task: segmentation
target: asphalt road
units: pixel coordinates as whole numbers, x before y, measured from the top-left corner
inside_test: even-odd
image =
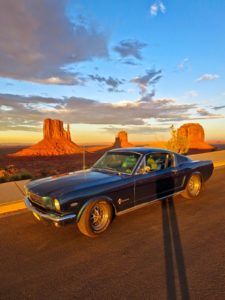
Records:
[[[0,299],[149,299],[225,299],[225,167],[215,171],[213,176],[207,184],[206,189],[201,197],[196,200],[187,200],[177,197],[173,200],[168,200],[156,202],[146,208],[118,217],[107,232],[98,238],[90,239],[80,234],[74,225],[61,228],[57,228],[39,223],[27,212],[0,218]]]

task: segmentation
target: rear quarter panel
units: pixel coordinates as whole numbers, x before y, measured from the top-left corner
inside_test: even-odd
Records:
[[[210,178],[214,170],[213,163],[211,160],[208,160],[204,161],[192,161],[182,164],[182,168],[184,168],[186,172],[186,178],[185,187],[190,177],[193,173],[199,173],[201,176],[204,183]]]

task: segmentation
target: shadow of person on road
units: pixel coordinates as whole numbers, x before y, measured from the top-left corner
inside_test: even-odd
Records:
[[[177,270],[180,292],[182,299],[190,299],[189,294],[188,284],[186,272],[183,252],[182,245],[177,218],[174,202],[172,196],[161,202],[162,214],[163,240],[164,247],[165,269],[166,273],[167,295],[168,299],[177,299],[176,293],[175,272],[175,267]]]

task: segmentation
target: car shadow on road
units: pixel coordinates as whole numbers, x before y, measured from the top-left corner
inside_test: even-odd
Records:
[[[177,218],[176,212],[173,199],[171,197],[161,202],[162,214],[163,238],[164,249],[165,267],[166,274],[167,294],[167,299],[176,299],[177,297],[176,285],[175,274],[178,278],[180,293],[182,299],[190,299],[189,293],[188,282],[186,272],[183,252],[182,245]]]

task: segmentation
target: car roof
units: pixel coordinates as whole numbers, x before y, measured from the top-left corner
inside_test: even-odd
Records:
[[[133,147],[131,148],[118,148],[110,150],[109,152],[129,152],[138,153],[144,155],[142,154],[156,153],[160,152],[161,153],[170,153],[174,154],[174,152],[171,152],[171,151],[159,148],[151,148],[137,147]]]

